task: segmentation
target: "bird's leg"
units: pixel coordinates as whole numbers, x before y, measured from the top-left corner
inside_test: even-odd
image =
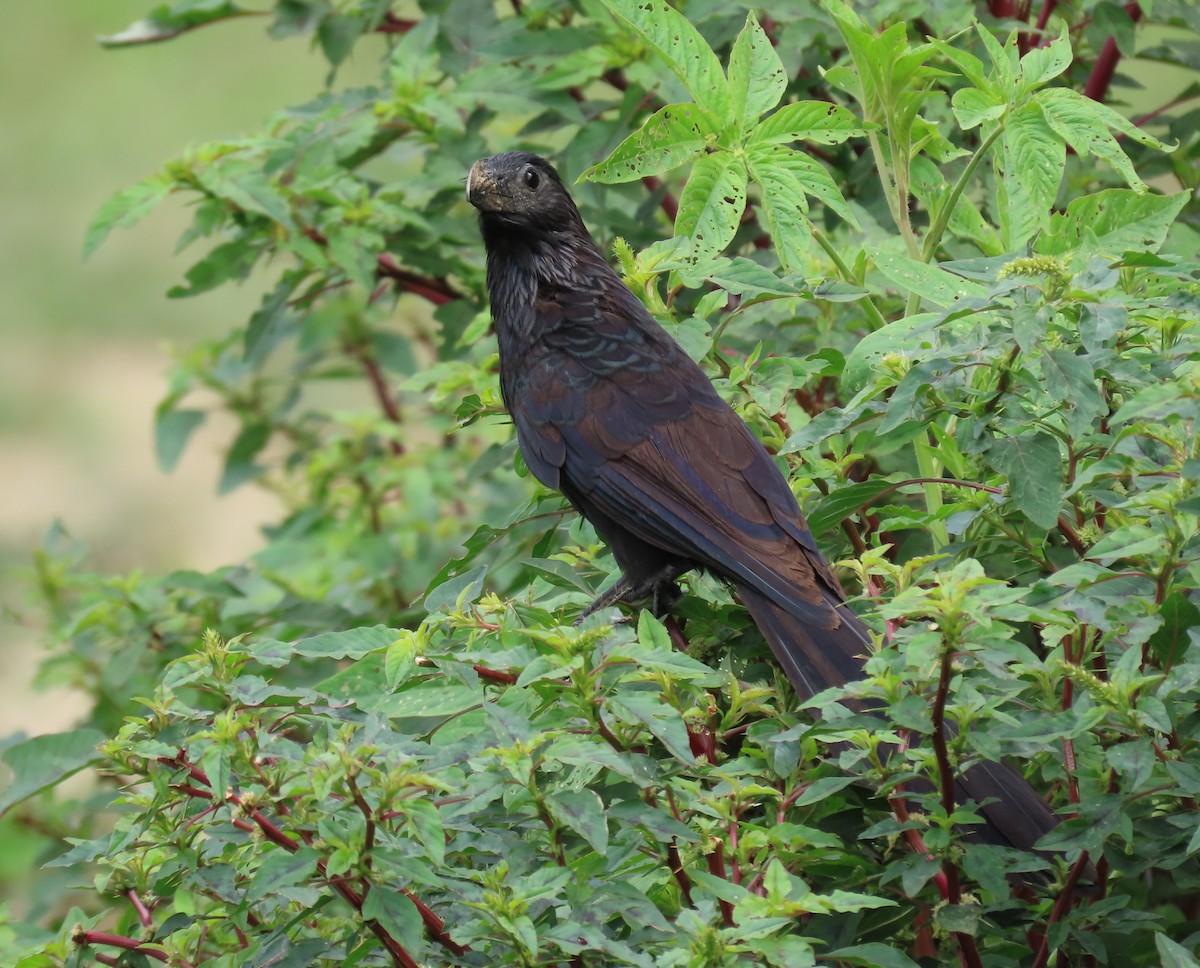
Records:
[[[663,615],[682,594],[674,581],[682,571],[677,564],[669,564],[636,582],[623,574],[613,586],[599,596],[584,609],[574,624],[579,625],[589,616],[597,611],[621,602],[634,602],[649,598],[653,613],[657,616]]]

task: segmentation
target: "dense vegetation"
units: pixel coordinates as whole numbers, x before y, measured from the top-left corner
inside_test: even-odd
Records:
[[[47,868],[33,880],[27,918],[0,922],[2,964],[347,965],[1061,965],[1200,964],[1200,715],[1200,213],[1196,89],[1140,119],[1113,109],[1122,53],[1196,65],[1196,8],[1155,4],[1152,18],[1176,29],[1150,44],[1151,8],[990,6],[877,4],[870,25],[838,0],[754,12],[691,0],[678,11],[661,0],[433,0],[409,7],[378,0],[280,0],[266,13],[271,38],[310,34],[331,64],[328,89],[239,141],[197,145],[103,207],[86,239],[89,250],[175,192],[194,201],[195,222],[180,243],[204,249],[172,296],[195,297],[267,266],[274,280],[253,317],[176,357],[156,417],[158,461],[170,470],[210,412],[237,417],[220,487],[270,487],[289,508],[253,559],[208,573],[93,575],[67,535],[54,533],[37,556],[37,578],[57,643],[45,676],[82,688],[94,703],[75,731],[1,743],[12,776],[0,806],[47,839]],[[592,531],[526,475],[499,402],[479,240],[462,181],[474,159],[517,147],[546,153],[575,185],[583,215],[633,287],[779,457],[819,539],[880,639],[862,682],[799,707],[743,610],[710,578],[690,576],[672,622],[617,609],[570,624],[615,569]],[[941,795],[958,764],[1008,755],[1066,819],[1035,857],[967,841],[972,814]],[[182,38],[193,28],[253,29],[239,3],[194,0],[160,8],[107,43],[119,46]],[[351,56],[381,58],[377,84],[346,89],[337,70]],[[838,702],[860,695],[886,706],[892,728],[882,731]],[[85,767],[102,779],[88,795],[56,788]]]

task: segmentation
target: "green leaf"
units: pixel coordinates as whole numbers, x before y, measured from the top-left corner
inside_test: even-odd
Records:
[[[377,884],[370,887],[363,902],[361,916],[366,921],[376,921],[408,952],[419,959],[425,947],[423,922],[420,913],[413,902],[407,896]]]
[[[901,951],[883,944],[875,942],[846,947],[831,951],[825,956],[827,960],[853,965],[865,966],[865,968],[921,968],[918,964]]]
[[[580,179],[606,183],[619,183],[662,174],[673,170],[703,152],[708,143],[715,140],[720,125],[711,114],[694,103],[669,104],[655,112],[638,130],[628,137],[603,161],[584,172]]]
[[[116,34],[100,36],[98,40],[102,47],[115,48],[162,42],[194,29],[231,17],[258,15],[258,11],[248,11],[231,2],[204,2],[200,3],[179,3],[173,9],[164,4],[157,6],[150,17],[136,21],[124,30]]]
[[[851,776],[820,777],[806,787],[801,795],[794,801],[793,806],[800,807],[820,802],[837,793],[856,782],[856,778]]]
[[[594,790],[582,790],[575,792],[558,792],[547,798],[546,803],[549,812],[557,821],[583,837],[599,855],[608,854],[609,832],[604,804],[599,795]]]
[[[967,298],[986,299],[988,295],[988,288],[937,267],[903,255],[871,247],[868,252],[878,269],[904,291],[914,293],[936,306],[948,308]]]
[[[809,223],[806,217],[808,205],[803,186],[796,175],[785,164],[784,152],[790,150],[780,146],[765,147],[760,145],[747,150],[747,161],[751,176],[761,189],[759,207],[783,268],[794,270],[804,265],[808,254]]]
[[[1095,370],[1085,356],[1078,355],[1066,349],[1054,349],[1043,355],[1041,362],[1047,390],[1052,398],[1063,402],[1068,428],[1074,435],[1083,435],[1090,429],[1094,419],[1104,412],[1106,405],[1098,390]]]
[[[807,263],[809,232],[807,196],[815,197],[851,225],[857,227],[857,222],[832,178],[820,163],[802,152],[777,144],[760,143],[748,147],[746,157],[751,176],[760,188],[759,208],[784,269],[795,270]]]
[[[1070,37],[1070,29],[1067,21],[1063,20],[1060,25],[1059,35],[1048,44],[1037,44],[1022,55],[1020,61],[1020,92],[1024,94],[1041,87],[1068,69],[1074,58]]]
[[[480,565],[462,574],[451,577],[430,589],[426,593],[423,604],[427,612],[434,614],[452,611],[464,604],[474,601],[481,592],[488,569],[486,565]]]
[[[1031,435],[1015,436],[996,441],[986,453],[988,463],[1008,478],[1010,499],[1034,524],[1046,529],[1052,529],[1057,523],[1064,495],[1060,448],[1057,440],[1048,434],[1036,433]]]
[[[174,188],[173,180],[164,175],[154,175],[116,193],[103,204],[86,230],[83,248],[83,258],[88,258],[107,237],[114,227],[129,227],[135,224],[157,206]]]
[[[291,650],[298,655],[315,658],[346,659],[357,659],[374,652],[381,651],[388,648],[404,633],[382,625],[351,629],[346,631],[325,633],[297,640],[291,646]]]
[[[1097,255],[1113,258],[1130,251],[1156,251],[1163,244],[1170,228],[1188,200],[1189,193],[1185,191],[1169,196],[1143,194],[1123,189],[1112,189],[1075,199],[1069,204],[1065,213],[1053,216],[1048,230],[1034,244],[1037,253],[1057,255],[1078,254],[1082,256]]]
[[[246,424],[235,439],[227,454],[221,477],[218,483],[218,494],[226,494],[260,475],[266,469],[253,460],[265,447],[271,437],[272,429],[270,424],[264,421]]]
[[[289,852],[282,848],[273,848],[265,856],[247,888],[245,896],[247,901],[257,901],[284,888],[302,883],[315,873],[319,857],[317,851],[309,847],[302,847],[294,852]]]
[[[317,39],[326,58],[333,67],[340,65],[349,55],[358,39],[362,35],[365,25],[362,17],[354,15],[330,15],[322,18],[317,29]]]
[[[952,98],[952,109],[963,130],[969,130],[986,121],[1000,119],[1008,108],[1008,103],[991,90],[980,90],[976,88],[964,88],[955,92]]]
[[[155,450],[158,466],[163,472],[168,473],[175,468],[191,436],[204,422],[207,416],[204,411],[194,410],[178,410],[170,408],[163,410],[161,406],[156,414],[154,433]]]
[[[1066,158],[1066,147],[1048,126],[1042,113],[1031,105],[1009,115],[1002,137],[1003,177],[1007,195],[1004,222],[1007,233],[1006,244],[1011,249],[1018,248],[1048,224],[1064,173]]]
[[[857,343],[846,360],[843,372],[843,384],[854,394],[876,380],[881,364],[886,357],[897,356],[918,359],[927,355],[931,349],[939,345],[940,335],[944,331],[954,335],[956,322],[942,323],[942,313],[921,313],[902,317],[869,334]]]
[[[807,141],[825,144],[839,144],[852,137],[865,137],[870,129],[847,108],[824,101],[806,100],[785,105],[751,130],[747,146],[766,144],[781,144],[796,141]]]
[[[787,75],[779,56],[754,14],[749,12],[743,29],[735,40],[730,56],[728,74],[732,119],[743,131],[748,130],[755,120],[778,103],[787,85]]]
[[[13,777],[0,796],[0,817],[14,805],[58,783],[88,766],[103,759],[96,748],[106,737],[95,729],[79,729],[71,731],[37,736],[8,747],[0,758],[12,771]]]
[[[747,172],[744,161],[732,152],[717,151],[699,157],[681,194],[675,225],[675,235],[691,239],[692,254],[700,258],[720,252],[731,242],[738,228],[746,203]]]
[[[464,685],[447,685],[444,680],[436,680],[409,687],[398,693],[376,696],[356,702],[363,710],[396,719],[435,719],[457,715],[482,703],[485,696],[478,687]]]
[[[687,730],[678,710],[666,703],[659,692],[638,692],[626,691],[608,701],[609,708],[616,712],[627,722],[644,724],[654,736],[661,741],[673,756],[685,763],[695,762],[691,752]]]
[[[406,681],[415,668],[418,651],[418,641],[416,635],[409,630],[399,630],[394,633],[397,638],[386,648],[384,668],[388,686],[393,691]]]
[[[983,909],[977,904],[961,904],[957,905],[944,905],[938,908],[935,914],[935,922],[945,930],[974,936],[978,931]]]
[[[717,57],[700,33],[683,14],[663,0],[601,0],[605,7],[617,18],[633,30],[664,58],[698,104],[723,120],[730,120],[730,95],[727,81]]]
[[[1162,151],[1171,150],[1167,145],[1135,126],[1114,110],[1069,88],[1055,87],[1040,91],[1035,99],[1049,126],[1082,157],[1090,158],[1094,157],[1106,162],[1134,189],[1144,192],[1147,188],[1135,171],[1133,164],[1109,129],[1114,129],[1130,139]]]
[[[638,642],[645,647],[669,652],[672,648],[670,637],[664,625],[647,609],[643,609],[639,615],[637,633]]]
[[[805,291],[805,287],[782,280],[765,267],[744,257],[737,257],[723,262],[709,273],[707,277],[709,281],[730,293],[752,298],[760,295],[778,295],[782,296],[799,295]]]
[[[197,168],[195,175],[198,182],[211,194],[234,205],[246,212],[263,216],[286,227],[293,228],[288,202],[262,172],[260,162],[256,159],[245,158],[234,155],[224,157],[209,165]]]
[[[1190,951],[1161,933],[1156,933],[1154,937],[1157,950],[1161,960],[1162,968],[1200,968],[1200,963],[1196,959],[1194,951]]]
[[[847,518],[871,504],[876,497],[894,487],[894,483],[882,478],[874,478],[868,481],[842,486],[834,490],[817,502],[807,516],[809,526],[814,535],[819,535],[831,530]]]
[[[445,859],[446,837],[439,809],[431,800],[411,796],[402,802],[402,809],[416,834],[418,840],[425,849],[427,858],[435,868],[441,868]]]

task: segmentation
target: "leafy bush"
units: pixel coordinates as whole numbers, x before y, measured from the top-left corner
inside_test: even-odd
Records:
[[[278,0],[270,35],[311,34],[331,64],[330,89],[242,140],[198,146],[104,206],[86,239],[89,250],[175,192],[195,201],[195,222],[182,241],[210,246],[171,295],[193,297],[267,265],[276,279],[247,323],[176,358],[156,424],[159,463],[170,470],[211,409],[237,416],[221,487],[268,486],[290,509],[252,560],[207,574],[94,576],[65,534],[50,535],[36,565],[58,647],[44,675],[83,688],[95,703],[77,731],[4,743],[13,776],[0,807],[60,841],[21,921],[0,922],[4,964],[353,965],[364,964],[902,965],[1197,964],[1200,635],[1200,293],[1194,93],[1154,115],[1157,136],[1100,102],[1144,12],[1104,5],[1034,25],[998,2],[982,25],[960,6],[883,5],[879,31],[836,0],[748,17],[721,4],[688,3],[686,18],[662,0],[428,2],[401,14],[389,2]],[[862,681],[799,708],[743,611],[711,579],[690,575],[673,624],[610,610],[575,628],[570,623],[615,570],[591,529],[525,476],[499,403],[479,241],[461,188],[472,160],[518,147],[550,155],[576,185],[582,211],[633,287],[785,464],[814,530],[880,635]],[[971,842],[972,808],[946,809],[938,782],[955,764],[1011,756],[1066,818],[1034,857]],[[158,9],[109,44],[148,43],[250,12],[235,4],[192,1]],[[368,50],[382,55],[379,83],[349,90],[335,83],[340,64]],[[88,766],[107,780],[82,802],[45,791]],[[853,715],[838,700],[870,695],[890,711],[888,731]],[[947,721],[958,728],[946,743],[920,743]],[[1186,60],[1188,48],[1159,46],[1152,56]],[[1154,8],[1185,25],[1193,10]]]

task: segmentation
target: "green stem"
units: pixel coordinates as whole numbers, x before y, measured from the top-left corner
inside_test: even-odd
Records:
[[[956,205],[979,164],[1003,130],[1003,126],[998,124],[987,136],[976,150],[963,170],[937,215],[926,237],[922,252],[922,261],[931,261],[944,234]]]
[[[902,218],[899,208],[899,197],[896,181],[893,177],[890,165],[888,164],[876,133],[872,131],[868,135],[868,140],[884,191],[884,195],[894,222],[902,230]]]
[[[861,281],[856,278],[852,271],[842,258],[836,249],[816,225],[806,218],[806,224],[815,241],[831,259],[844,281],[853,285],[861,285]],[[886,325],[887,321],[869,295],[864,297],[863,302],[874,329],[878,329]]]
[[[920,475],[924,479],[940,478],[943,465],[936,455],[936,448],[927,435],[923,435],[914,440],[913,446]],[[931,517],[937,514],[943,506],[940,484],[929,480],[922,485],[925,497],[926,508]],[[939,551],[949,543],[949,537],[944,521],[932,520],[929,527],[934,552]]]

